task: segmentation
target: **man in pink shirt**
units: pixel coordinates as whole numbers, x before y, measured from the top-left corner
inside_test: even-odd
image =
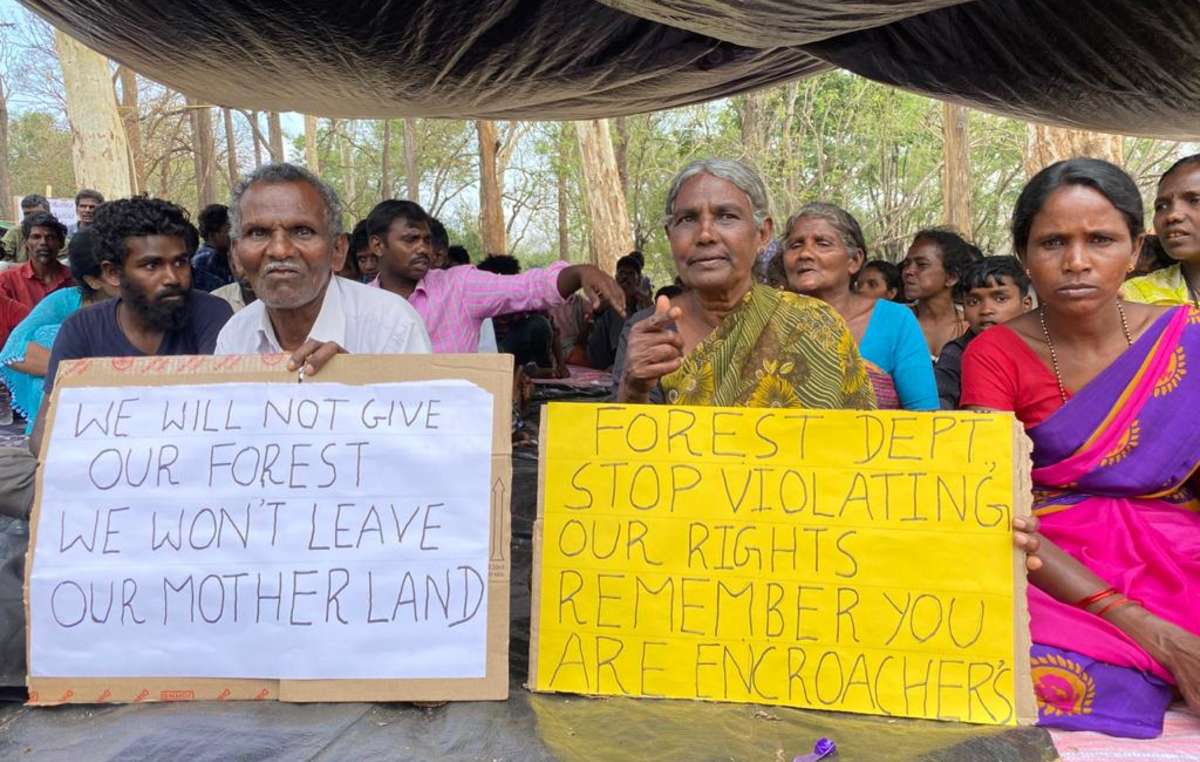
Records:
[[[368,247],[379,256],[379,275],[371,284],[404,296],[424,320],[435,353],[472,353],[477,350],[481,324],[485,319],[508,313],[544,310],[562,303],[581,287],[590,299],[593,311],[610,304],[623,315],[625,296],[613,278],[592,265],[573,265],[557,262],[545,268],[528,270],[518,275],[502,276],[468,267],[459,267],[446,270],[433,269],[430,218],[423,208],[411,201],[387,200],[377,205],[367,217]]]

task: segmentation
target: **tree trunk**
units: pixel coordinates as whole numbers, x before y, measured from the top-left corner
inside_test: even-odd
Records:
[[[404,145],[408,199],[416,203],[420,203],[419,196],[420,176],[418,162],[418,149],[416,131],[416,120],[412,118],[405,118],[403,122],[404,126]]]
[[[959,231],[969,238],[973,232],[970,208],[971,195],[969,153],[968,110],[962,106],[946,102],[943,111],[943,148],[944,158],[942,183],[944,218],[945,223]]]
[[[617,138],[614,142],[614,153],[621,187],[624,194],[628,195],[629,187],[628,162],[628,145],[629,141],[626,116],[615,118],[614,123]]]
[[[758,165],[765,151],[762,123],[765,106],[765,94],[761,91],[745,95],[739,104],[740,130],[744,157],[752,164]]]
[[[499,147],[499,136],[495,122],[480,119],[476,124],[478,137],[480,165],[480,197],[481,231],[485,254],[505,254],[507,249],[500,177],[497,171],[497,154]]]
[[[7,103],[8,87],[7,82],[0,82],[0,209],[7,209],[12,199],[11,178],[8,157],[8,112]],[[15,257],[15,252],[7,252],[10,258]],[[21,219],[16,214],[13,219]]]
[[[251,111],[252,131],[253,144],[255,159],[255,164],[256,168],[262,166],[262,144],[259,133],[260,125],[259,111]]]
[[[390,158],[391,128],[391,121],[385,119],[383,126],[382,146],[381,157],[381,174],[380,189],[381,199],[386,200],[392,198],[392,188]]]
[[[284,162],[286,156],[284,147],[283,136],[279,113],[271,111],[268,115],[269,146],[272,159],[273,162]]]
[[[1124,157],[1122,140],[1120,136],[1075,129],[1028,123],[1027,130],[1024,161],[1027,178],[1031,177],[1046,166],[1061,160],[1083,156],[1104,159],[1119,166],[1123,165]]]
[[[353,132],[355,124],[354,120],[348,120],[344,126],[339,143],[339,150],[345,182],[345,203],[348,210],[355,208],[357,201],[357,187],[355,170],[353,159],[351,142],[349,137]]]
[[[120,198],[131,194],[131,166],[124,128],[117,110],[107,59],[56,29],[55,41],[64,80],[67,109],[72,135],[72,156],[77,186],[94,188],[109,197]]]
[[[634,240],[620,181],[612,143],[606,119],[575,123],[587,191],[586,195],[595,260],[594,264],[605,272],[614,274],[617,259],[632,250]]]
[[[320,174],[318,151],[317,148],[317,133],[318,129],[316,117],[311,115],[304,115],[305,135],[305,163],[307,168],[315,174]]]
[[[570,242],[568,222],[569,198],[567,176],[567,152],[560,136],[560,145],[557,170],[557,203],[559,259],[570,262]]]
[[[229,186],[231,190],[237,182],[240,175],[237,156],[236,139],[231,108],[225,107],[222,111],[227,152],[227,167],[229,179]]]
[[[215,146],[210,107],[201,104],[189,97],[186,101],[191,119],[193,156],[197,191],[198,207],[201,209],[216,201],[215,179]]]
[[[146,189],[145,158],[140,126],[140,106],[136,72],[126,66],[122,65],[117,68],[121,86],[120,110],[130,154],[132,166],[132,184],[134,192],[140,192]]]

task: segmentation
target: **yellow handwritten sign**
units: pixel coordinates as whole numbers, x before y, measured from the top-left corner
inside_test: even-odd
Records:
[[[542,493],[536,537],[530,686],[539,691],[736,701],[993,724],[1013,724],[1032,715],[1027,675],[1028,650],[1023,578],[1011,542],[1011,518],[1028,512],[1026,440],[1012,416],[996,414],[772,410],[569,404],[549,404],[542,436]]]

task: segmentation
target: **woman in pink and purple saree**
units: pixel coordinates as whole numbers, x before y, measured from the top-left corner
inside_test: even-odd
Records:
[[[1200,427],[1192,414],[1200,403],[1200,312],[1189,306],[1166,309],[1120,302],[1117,297],[1125,273],[1135,263],[1142,232],[1142,205],[1136,184],[1116,166],[1098,160],[1076,159],[1049,166],[1031,180],[1022,193],[1013,217],[1014,246],[1025,262],[1041,302],[1039,309],[983,333],[969,346],[963,360],[963,406],[1016,412],[1034,443],[1033,468],[1040,568],[1030,573],[1031,659],[1041,725],[1150,738],[1160,734],[1164,712],[1178,691],[1195,711],[1200,709],[1200,511],[1194,487],[1200,462]]]

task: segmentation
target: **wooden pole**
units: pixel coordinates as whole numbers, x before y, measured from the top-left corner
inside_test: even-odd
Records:
[[[380,193],[382,201],[392,198],[392,186],[390,156],[391,142],[391,125],[390,120],[385,120],[383,126],[382,146],[381,157],[381,172]]]
[[[615,273],[616,260],[633,249],[634,241],[607,120],[575,122],[587,190],[584,195],[587,201],[596,266],[608,273]]]
[[[942,181],[944,222],[970,238],[973,229],[970,206],[971,196],[969,153],[968,110],[962,106],[946,102],[943,106],[943,149],[944,157]]]
[[[614,142],[614,152],[620,183],[623,193],[628,193],[629,189],[628,162],[628,155],[629,139],[627,123],[627,118],[622,116],[613,120],[617,139]]]
[[[273,162],[284,162],[286,156],[284,147],[282,131],[279,112],[270,111],[268,115],[269,146],[272,159]]]
[[[72,154],[76,183],[81,187],[94,188],[112,199],[132,194],[129,150],[124,128],[118,113],[107,59],[60,31],[55,29],[55,42],[63,75],[68,117],[72,133]]]
[[[229,179],[229,186],[231,190],[240,177],[235,132],[231,108],[225,107],[222,111],[227,152],[227,168]]]
[[[255,164],[256,168],[262,166],[262,143],[260,137],[260,120],[258,111],[253,111],[251,114],[253,145],[255,158]]]
[[[507,249],[500,177],[497,171],[497,154],[499,147],[499,137],[497,128],[494,122],[480,119],[476,122],[479,147],[480,167],[480,197],[481,231],[485,254],[505,254]]]
[[[404,145],[407,189],[408,199],[416,203],[420,203],[419,198],[420,175],[418,161],[418,149],[416,129],[416,119],[406,117],[403,121],[404,129]]]
[[[128,145],[132,164],[132,184],[134,192],[140,192],[146,188],[145,161],[140,125],[140,108],[138,86],[136,73],[127,66],[122,65],[117,68],[121,88],[120,111]]]
[[[564,261],[570,261],[570,240],[568,223],[569,219],[568,213],[569,198],[567,178],[567,150],[560,137],[559,159],[556,173],[557,185],[557,210],[559,258]]]
[[[207,105],[201,104],[190,98],[186,98],[192,127],[192,144],[198,207],[202,208],[216,201],[215,184],[215,145],[211,116],[211,110]]]
[[[318,128],[317,119],[315,116],[304,114],[305,136],[305,163],[307,168],[315,174],[320,174],[319,159],[317,147],[317,134]]]
[[[357,183],[350,136],[355,132],[355,120],[348,120],[342,127],[339,143],[339,150],[343,173],[345,178],[345,203],[347,211],[355,209],[358,200],[357,189]]]

